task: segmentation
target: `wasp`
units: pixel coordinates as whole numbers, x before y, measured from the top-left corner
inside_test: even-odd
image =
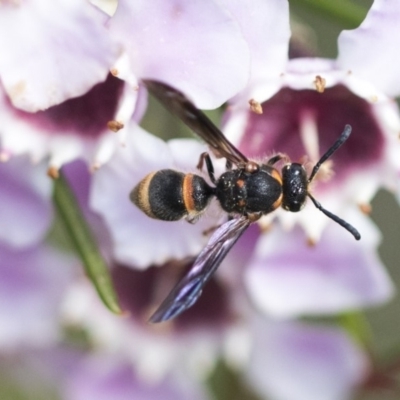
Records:
[[[251,224],[263,216],[281,207],[288,211],[297,212],[302,209],[308,197],[320,211],[351,233],[357,241],[361,238],[359,232],[350,224],[327,210],[310,194],[309,187],[322,164],[336,152],[351,135],[351,125],[346,125],[343,132],[339,137],[314,166],[309,177],[302,164],[289,162],[288,157],[280,153],[261,163],[250,160],[237,149],[211,121],[205,114],[201,111],[181,92],[161,82],[144,80],[146,87],[171,113],[177,116],[206,142],[215,154],[226,159],[226,172],[216,179],[212,162],[209,153],[201,154],[198,165],[199,170],[205,166],[212,185],[208,184],[202,176],[194,174],[186,174],[170,169],[161,170],[149,174],[131,191],[130,198],[135,205],[151,218],[169,221],[184,219],[193,223],[200,217],[213,197],[217,199],[222,209],[229,214],[229,219],[214,231],[205,247],[198,256],[189,270],[172,290],[149,320],[154,323],[164,321],[174,318],[193,305],[199,297],[204,286],[219,266],[232,247]],[[285,164],[280,172],[273,166],[283,160]]]

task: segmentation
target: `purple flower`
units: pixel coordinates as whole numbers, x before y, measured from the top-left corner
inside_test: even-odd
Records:
[[[393,72],[395,63],[392,57],[398,36],[393,31],[398,6],[396,2],[375,1],[365,20],[357,30],[342,32],[338,40],[339,55],[336,60],[313,58],[299,58],[288,60],[286,66],[282,68],[282,60],[277,62],[281,69],[279,77],[262,72],[262,65],[251,80],[247,88],[235,98],[226,117],[226,133],[247,156],[264,157],[277,152],[285,152],[294,162],[307,161],[306,166],[311,168],[339,136],[346,124],[352,125],[352,136],[332,158],[332,164],[326,163],[322,172],[315,180],[312,191],[323,206],[336,214],[342,215],[356,203],[365,213],[370,209],[369,203],[379,187],[383,186],[392,190],[398,187],[399,160],[396,154],[399,149],[397,134],[400,128],[400,120],[397,106],[391,97],[398,94],[398,75]],[[282,211],[275,213],[287,228],[297,223],[302,225],[312,242],[318,240],[324,227],[331,222],[310,203],[301,213],[295,214]],[[251,112],[248,103],[251,99],[262,106],[262,114]],[[258,23],[269,22],[260,12]],[[287,38],[281,38],[281,46],[287,48]],[[240,18],[246,18],[247,8],[243,7]],[[267,54],[268,45],[258,51]],[[265,219],[266,226],[271,219]],[[332,169],[335,175],[330,177]],[[324,176],[329,179],[322,182]]]
[[[244,272],[244,280],[250,297],[256,306],[267,314],[279,317],[293,317],[306,314],[320,315],[336,313],[346,310],[361,308],[386,302],[393,294],[394,290],[391,280],[377,254],[376,249],[380,241],[380,236],[373,224],[364,218],[351,214],[358,227],[362,228],[365,234],[360,242],[355,242],[351,236],[344,234],[339,226],[328,226],[317,245],[313,246],[307,245],[299,228],[287,233],[277,227],[269,234],[262,234],[258,240],[252,257]]]
[[[337,263],[330,257],[331,264],[322,271],[317,257],[330,251],[325,245],[340,227],[333,226],[326,230],[319,244],[314,248],[306,248],[295,242],[297,232],[264,239],[257,225],[253,225],[228,255],[216,276],[209,282],[199,300],[190,310],[169,323],[153,325],[147,322],[151,313],[178,279],[182,269],[190,267],[190,260],[174,261],[158,266],[147,265],[145,270],[138,269],[132,261],[126,264],[112,262],[112,274],[119,299],[125,314],[123,318],[112,315],[104,308],[89,282],[81,282],[73,287],[65,303],[63,319],[67,325],[83,328],[98,350],[108,354],[107,368],[101,367],[93,382],[91,371],[97,371],[96,364],[101,362],[97,355],[88,365],[73,383],[73,390],[83,390],[87,394],[100,387],[107,391],[109,386],[118,393],[139,382],[155,382],[156,388],[172,375],[190,374],[189,380],[202,379],[210,372],[220,356],[245,376],[249,384],[260,394],[276,399],[303,399],[346,400],[367,380],[370,367],[367,355],[341,329],[268,319],[254,315],[254,305],[263,309],[262,299],[256,299],[259,293],[273,292],[269,304],[282,303],[276,314],[284,314],[284,306],[292,313],[294,302],[309,310],[311,301],[316,299],[315,291],[332,294],[331,302],[317,301],[321,313],[332,312],[341,308],[343,301],[347,307],[349,297],[354,304],[367,302],[366,290],[374,303],[379,300],[380,292],[384,298],[390,282],[377,261],[373,249],[379,239],[377,231],[361,218],[364,227],[371,230],[365,248],[370,254],[353,253],[354,265],[349,266],[341,264],[341,253],[348,259],[347,252],[352,251],[353,239],[346,236],[338,244]],[[259,275],[259,286],[265,288],[253,293],[254,288],[246,284],[257,265],[251,258],[274,256],[279,243],[284,240],[295,247],[296,252],[304,251],[315,263],[315,270],[310,274],[321,278],[315,287],[305,287],[314,293],[303,299],[301,271],[294,277],[295,284],[283,293],[279,289],[285,284],[275,280],[270,284]],[[96,190],[91,193],[92,197],[101,188],[103,193],[129,191],[123,178],[121,189],[115,176],[126,176],[126,180],[136,175],[128,160],[137,160],[141,166],[155,163],[153,154],[143,149],[157,149],[161,164],[165,155],[171,156],[173,146],[157,140],[139,129],[132,137],[147,144],[153,141],[153,146],[128,146],[122,155],[116,154],[112,161],[94,176]],[[122,216],[108,222],[110,228],[128,218],[123,216],[128,208],[122,206],[118,213]],[[291,279],[290,273],[296,273],[296,265],[291,269],[284,259],[279,267],[286,267],[281,276]],[[129,379],[117,378],[133,368],[135,372]],[[89,185],[85,178],[80,187],[80,192],[86,192]],[[180,167],[194,157],[187,151]],[[133,246],[130,254],[140,254],[142,247]],[[287,257],[283,248],[276,256],[276,260]],[[86,172],[75,169],[75,177],[82,177]],[[265,264],[279,271],[273,260]],[[125,367],[118,367],[120,358],[125,360]],[[175,238],[164,231],[172,243]],[[157,258],[155,245],[152,255]],[[109,203],[104,209],[118,203]],[[264,253],[255,250],[259,246]],[[325,289],[330,284],[333,290]],[[248,293],[253,301],[248,302]],[[362,270],[363,262],[368,266]],[[146,230],[144,221],[141,226]]]
[[[0,164],[0,179],[1,183],[0,198],[0,241],[12,246],[19,248],[30,246],[41,242],[43,238],[46,234],[52,220],[52,210],[50,202],[51,190],[51,182],[45,174],[46,168],[44,163],[34,166],[32,164],[27,157],[17,157],[8,162]]]
[[[388,96],[397,94],[393,68],[390,78],[373,80],[374,67],[351,61],[351,40],[343,42],[338,60],[300,59],[288,62],[286,55],[289,35],[288,4],[282,1],[222,2],[166,2],[152,1],[121,2],[114,16],[109,19],[93,8],[70,6],[73,12],[65,15],[67,30],[87,38],[73,47],[73,58],[63,47],[68,70],[73,69],[79,53],[87,69],[68,87],[63,68],[59,71],[62,81],[52,97],[38,89],[37,84],[20,87],[39,66],[13,70],[0,62],[0,73],[4,87],[2,98],[2,159],[28,152],[36,162],[51,154],[50,165],[55,169],[80,156],[96,168],[108,161],[91,180],[83,163],[69,164],[65,170],[87,218],[95,228],[102,251],[106,254],[125,318],[115,316],[106,311],[88,281],[71,282],[70,260],[40,243],[50,223],[51,213],[48,203],[50,189],[19,156],[0,167],[5,190],[0,193],[3,210],[4,238],[15,247],[36,246],[17,251],[0,244],[1,325],[0,346],[14,351],[20,346],[45,346],[59,339],[59,308],[64,299],[63,324],[83,328],[95,350],[84,356],[58,380],[66,398],[182,398],[201,399],[206,397],[193,378],[205,378],[220,356],[225,356],[244,372],[248,380],[259,393],[278,400],[346,400],[365,380],[370,367],[365,353],[340,329],[254,317],[254,309],[280,317],[330,314],[380,303],[392,295],[393,288],[375,252],[381,238],[374,226],[348,203],[367,205],[379,185],[394,186],[398,184],[397,142],[394,133],[400,127],[397,108]],[[363,234],[363,241],[357,245],[340,227],[333,224],[317,210],[310,206],[296,217],[282,211],[277,213],[284,229],[277,227],[269,234],[259,229],[270,225],[272,216],[251,227],[231,252],[194,307],[174,321],[163,325],[149,325],[146,319],[205,244],[211,231],[227,217],[212,205],[197,225],[150,220],[129,202],[129,192],[149,172],[169,167],[191,173],[205,147],[193,140],[160,141],[129,121],[133,112],[135,121],[143,114],[147,96],[135,87],[142,77],[163,80],[184,91],[200,108],[216,107],[242,89],[232,102],[226,131],[248,156],[264,156],[266,152],[285,151],[294,161],[307,154],[312,165],[339,134],[346,123],[353,125],[353,136],[333,159],[335,176],[325,183],[316,178],[315,195],[327,208],[353,222]],[[359,46],[358,32],[375,30],[376,18],[389,18],[377,0],[364,25],[348,36]],[[262,103],[264,112],[260,117],[247,110],[248,99]],[[307,248],[301,229],[284,232],[296,224],[302,225],[316,246]],[[7,13],[20,11],[19,18],[35,15],[34,10],[14,10],[7,4]],[[52,86],[54,72],[37,80],[44,87]],[[106,226],[87,208],[90,185],[90,207],[101,215]],[[71,36],[59,34],[68,51]],[[224,160],[216,161],[217,177],[224,168]],[[13,61],[28,49],[17,46]],[[89,45],[95,55],[86,60]],[[121,128],[118,137],[107,131]],[[116,63],[116,49],[124,50]],[[25,173],[12,173],[15,165]],[[106,73],[112,65],[112,73],[126,82]],[[44,176],[43,165],[36,168]],[[248,47],[253,58],[249,64]]]
[[[260,220],[261,229],[270,230],[272,219],[277,218],[287,232],[297,224],[303,226],[310,244],[320,243],[312,248],[307,248],[304,237],[298,229],[289,235],[275,229],[270,233],[261,235],[245,273],[246,285],[250,296],[263,311],[281,316],[331,313],[380,303],[390,298],[393,288],[376,254],[379,239],[376,230],[353,205],[357,204],[362,212],[369,213],[369,203],[380,186],[393,190],[398,187],[399,159],[396,155],[400,149],[398,138],[400,120],[397,105],[391,97],[400,93],[394,90],[398,77],[393,71],[392,53],[399,35],[392,33],[398,5],[390,2],[375,1],[363,24],[356,30],[342,33],[338,39],[339,55],[337,61],[314,58],[298,58],[291,60],[283,68],[281,58],[271,69],[281,68],[281,73],[271,76],[266,65],[260,65],[252,77],[247,88],[232,101],[226,116],[225,132],[245,155],[266,159],[275,152],[284,152],[295,162],[303,162],[309,172],[322,155],[336,141],[346,124],[352,125],[352,135],[339,151],[325,164],[311,186],[312,193],[325,208],[347,220],[361,232],[362,240],[358,243],[317,209],[310,201],[300,213],[291,213],[280,209]],[[384,50],[375,52],[365,51],[371,35],[373,46],[388,38]],[[262,107],[262,114],[255,113],[248,104],[251,99]],[[238,18],[244,20],[252,11],[243,5]],[[257,13],[255,25],[269,22],[261,13]],[[256,57],[268,52],[268,45],[258,49]],[[360,54],[360,45],[371,59],[369,63]],[[281,37],[280,45],[286,49],[288,38]],[[381,67],[382,73],[374,73]]]
[[[143,380],[131,366],[122,360],[107,356],[97,356],[87,359],[81,362],[64,384],[65,391],[63,398],[67,400],[104,400],[112,398],[116,400],[126,400],[130,399],[145,400],[159,399],[166,400],[178,400],[182,399],[204,400],[208,398],[204,389],[193,381],[188,377],[183,377],[179,380],[173,376],[166,378],[159,382],[151,382]]]
[[[1,327],[0,334],[0,347],[6,351],[24,346],[38,346],[45,347],[57,342],[60,334],[59,315],[61,308],[61,304],[68,287],[72,282],[72,267],[73,259],[43,244],[39,246],[23,250],[13,250],[0,243],[0,323]]]
[[[138,0],[133,3],[127,0],[118,1],[118,7],[109,24],[112,37],[123,46],[125,52],[115,68],[114,74],[126,80],[132,85],[137,85],[138,80],[146,78],[160,80],[179,88],[189,95],[200,108],[216,108],[243,88],[247,82],[250,65],[248,45],[243,37],[242,31],[228,11],[212,0],[197,2],[189,2],[178,0],[167,2],[160,0]]]
[[[6,389],[2,387],[2,393],[16,393],[23,398],[32,398],[32,393],[43,398],[54,397],[75,400],[108,399],[125,400],[134,398],[138,400],[163,399],[185,399],[204,400],[209,398],[207,391],[197,382],[186,375],[178,376],[171,374],[158,382],[144,380],[133,367],[123,359],[107,354],[85,352],[64,344],[63,346],[49,346],[44,349],[34,349],[24,348],[7,355],[0,355],[2,377],[7,380]]]
[[[43,242],[52,221],[53,212],[50,201],[51,191],[51,182],[45,174],[46,167],[44,163],[34,165],[25,157],[20,156],[0,165],[1,188],[0,193],[0,323],[0,346],[3,351],[10,351],[23,346],[29,347],[46,346],[57,341],[60,333],[59,314],[64,295],[73,278],[71,266],[76,262],[72,257],[56,250]]]
[[[118,46],[112,42],[104,26],[107,16],[87,2],[76,0],[67,1],[59,0],[50,4],[42,0],[18,3],[9,2],[3,4],[0,19],[0,52],[5,55],[0,61],[0,74],[3,86],[14,107],[31,112],[47,109],[68,99],[81,96],[96,84],[104,81],[112,64],[118,55]]]
[[[4,34],[0,44],[3,53],[9,55],[0,61],[0,75],[2,82],[0,96],[2,128],[0,132],[2,140],[0,158],[5,161],[14,155],[28,153],[37,161],[50,155],[50,174],[55,177],[60,166],[74,159],[83,158],[88,161],[92,169],[98,168],[110,158],[117,146],[124,144],[130,119],[139,120],[144,113],[146,101],[145,94],[138,90],[138,79],[153,78],[168,81],[187,90],[202,107],[213,108],[223,103],[246,85],[249,69],[249,50],[238,26],[226,11],[211,0],[196,3],[151,1],[119,2],[117,12],[111,18],[89,3],[59,1],[54,8],[45,7],[37,0],[32,3],[15,6],[7,4],[2,15]],[[126,81],[121,81],[109,75],[109,71]],[[21,32],[21,24],[29,27]]]
[[[253,329],[255,333],[249,365],[246,371],[247,376],[252,385],[260,394],[278,400],[343,400],[350,399],[357,389],[367,378],[370,368],[369,361],[361,349],[341,329],[322,326],[313,326],[296,322],[272,323],[255,319]]]

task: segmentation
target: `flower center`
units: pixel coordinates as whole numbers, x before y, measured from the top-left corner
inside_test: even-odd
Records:
[[[49,108],[49,109],[35,113],[30,113],[13,108],[18,118],[27,122],[40,128],[40,130],[52,134],[74,134],[89,138],[95,138],[104,133],[107,129],[107,123],[114,118],[120,96],[124,83],[110,74],[105,82],[96,85],[83,96],[70,99],[58,105]]]
[[[120,301],[122,308],[130,313],[131,317],[146,324],[150,316],[162,302],[182,276],[183,272],[187,271],[190,267],[192,262],[171,262],[161,267],[151,267],[144,271],[135,270],[131,268],[119,265],[115,267],[112,274]],[[202,294],[197,302],[189,309],[171,322],[174,331],[180,331],[199,328],[216,329],[221,328],[228,320],[229,312],[227,291],[223,287],[216,279],[211,279],[205,287]]]
[[[284,152],[295,162],[304,161],[304,155],[313,163],[332,145],[342,132],[346,124],[350,124],[352,128],[352,135],[340,150],[333,156],[335,179],[341,180],[347,177],[349,173],[368,166],[379,161],[383,153],[384,137],[373,112],[373,106],[363,99],[355,95],[344,86],[340,85],[327,89],[322,93],[312,90],[293,90],[285,87],[269,100],[262,104],[263,114],[249,113],[243,137],[239,146],[240,150],[250,157],[258,157],[268,155],[274,152]]]

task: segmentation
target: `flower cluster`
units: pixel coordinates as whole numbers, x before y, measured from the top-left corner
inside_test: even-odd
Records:
[[[152,0],[54,1],[34,0],[28,3],[7,1],[0,8],[0,68],[0,299],[0,356],[17,390],[32,391],[31,376],[43,388],[55,386],[62,399],[116,398],[206,399],[212,397],[204,383],[221,359],[243,377],[243,381],[259,396],[280,400],[347,400],[379,376],[367,343],[359,329],[352,329],[339,322],[343,315],[388,301],[393,295],[394,287],[377,253],[382,235],[369,218],[370,202],[380,187],[399,193],[400,151],[400,114],[394,98],[400,95],[399,57],[400,34],[395,30],[400,11],[397,0],[376,0],[359,28],[339,34],[337,59],[306,57],[289,59],[289,6],[287,0],[215,1]],[[166,168],[200,174],[195,167],[208,146],[195,139],[162,140],[138,125],[148,109],[148,94],[143,80],[160,81],[184,93],[200,109],[215,109],[227,102],[223,123],[224,134],[246,156],[262,161],[282,151],[286,160],[303,163],[308,173],[335,141],[348,123],[353,134],[313,180],[312,193],[324,207],[354,225],[363,234],[360,243],[309,202],[299,214],[279,209],[252,224],[230,251],[196,303],[176,319],[160,324],[149,324],[147,319],[205,246],[214,231],[229,218],[214,200],[196,224],[153,220],[132,204],[128,193],[149,173]],[[105,308],[60,229],[60,219],[51,202],[53,180],[63,173],[107,263],[123,314],[118,317]],[[212,156],[217,178],[226,169],[225,160]]]

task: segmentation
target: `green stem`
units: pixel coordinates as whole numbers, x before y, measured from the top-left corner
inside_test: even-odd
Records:
[[[289,0],[290,4],[298,7],[307,8],[312,12],[314,11],[326,18],[330,19],[339,24],[344,26],[348,29],[357,27],[364,19],[368,10],[364,7],[355,4],[348,0]]]
[[[72,191],[62,173],[61,172],[59,178],[54,180],[54,186],[53,199],[70,239],[73,244],[83,263],[86,272],[96,289],[100,297],[107,308],[114,313],[121,314],[121,308],[120,308],[107,265],[99,250],[93,235],[77,203],[75,196]]]

